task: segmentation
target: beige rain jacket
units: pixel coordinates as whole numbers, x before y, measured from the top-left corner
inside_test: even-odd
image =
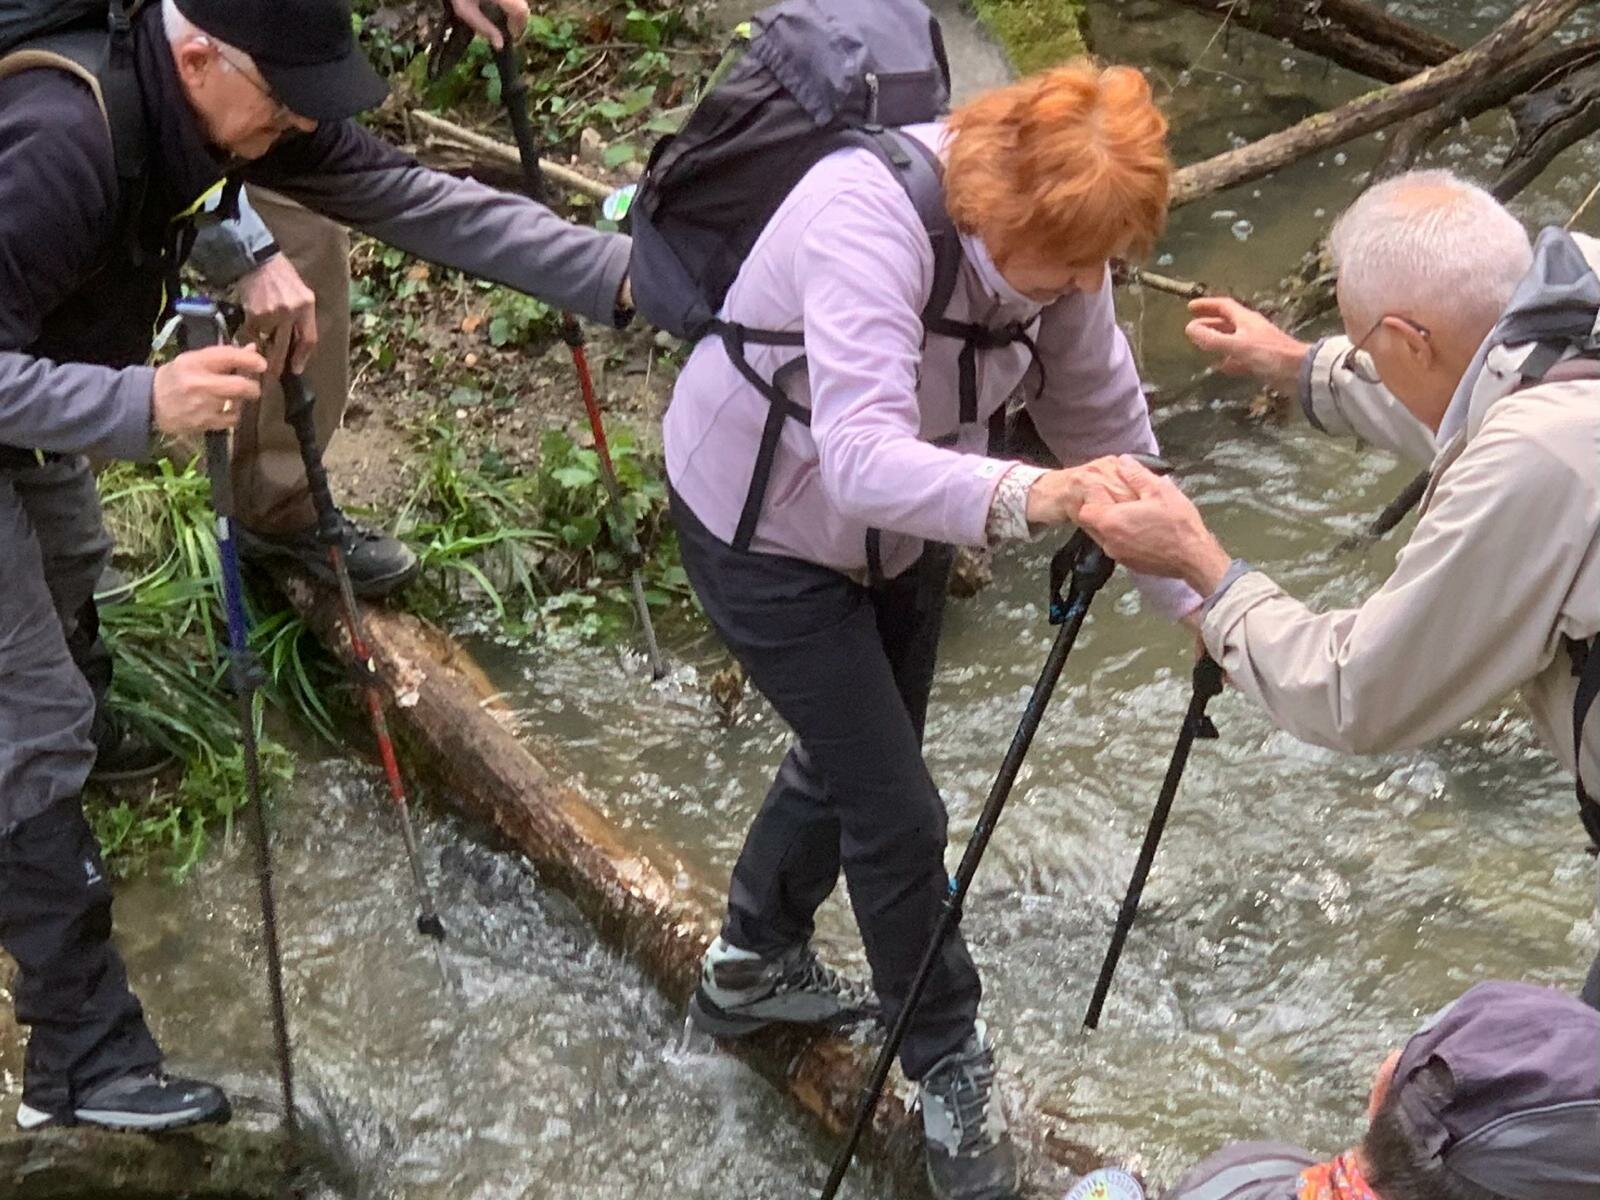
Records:
[[[1335,337],[1312,351],[1303,401],[1313,422],[1332,435],[1353,435],[1434,468],[1419,524],[1386,583],[1360,608],[1316,613],[1257,571],[1242,576],[1217,600],[1203,623],[1203,640],[1238,688],[1261,704],[1279,726],[1305,741],[1354,754],[1414,747],[1446,732],[1519,686],[1544,742],[1570,771],[1574,764],[1572,718],[1576,681],[1563,638],[1585,641],[1600,632],[1600,381],[1551,382],[1516,391],[1526,348],[1490,350],[1475,381],[1465,381],[1438,440],[1378,383],[1367,355],[1352,354],[1349,339]],[[1583,780],[1593,794],[1600,794],[1600,722],[1591,719],[1584,740]],[[1594,261],[1594,243],[1585,239],[1584,255]]]

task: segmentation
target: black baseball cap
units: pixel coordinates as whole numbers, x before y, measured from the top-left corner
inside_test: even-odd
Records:
[[[389,87],[368,62],[354,40],[350,0],[175,0],[178,10],[202,31],[249,55],[277,97],[297,115],[319,121],[346,119],[383,103]]]
[[[1427,1024],[1403,1049],[1390,1087],[1414,1132],[1446,1172],[1511,1200],[1593,1200],[1600,1195],[1600,1012],[1564,993],[1520,983],[1493,982],[1476,985]]]

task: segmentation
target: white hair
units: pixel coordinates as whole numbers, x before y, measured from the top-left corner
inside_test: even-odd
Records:
[[[1430,328],[1451,327],[1481,338],[1495,324],[1532,262],[1530,239],[1521,224],[1489,192],[1443,169],[1412,171],[1381,183],[1362,194],[1337,220],[1330,235],[1330,250],[1337,275],[1341,305],[1359,335],[1387,314],[1407,316]]]

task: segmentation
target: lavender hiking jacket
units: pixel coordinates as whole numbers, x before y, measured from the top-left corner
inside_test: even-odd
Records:
[[[752,327],[805,332],[804,364],[793,347],[749,346],[750,363],[813,413],[810,428],[790,420],[784,431],[751,550],[793,557],[866,579],[868,529],[882,529],[882,573],[891,579],[915,563],[925,540],[972,546],[983,544],[990,501],[1009,463],[986,456],[987,420],[1028,376],[1029,411],[1044,439],[1065,465],[1076,465],[1106,454],[1157,450],[1147,408],[1128,346],[1115,320],[1109,277],[1098,293],[1070,295],[1043,309],[1008,287],[976,239],[963,238],[967,254],[947,316],[997,327],[1013,320],[1031,322],[1047,385],[1036,400],[1028,350],[1022,344],[978,354],[979,421],[958,424],[958,340],[924,335],[921,316],[933,284],[934,251],[908,196],[884,165],[866,150],[846,149],[819,161],[785,200],[748,258],[719,315]],[[731,545],[750,482],[768,403],[737,372],[719,339],[707,338],[696,347],[679,379],[663,428],[669,478],[682,499],[711,532]],[[1139,589],[1160,612],[1175,619],[1199,604],[1199,597],[1175,580],[1138,578]],[[934,124],[909,130],[932,147],[942,144],[944,127]]]

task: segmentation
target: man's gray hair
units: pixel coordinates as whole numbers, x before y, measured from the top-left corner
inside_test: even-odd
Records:
[[[1386,314],[1408,316],[1426,326],[1448,325],[1483,337],[1496,321],[1532,264],[1530,237],[1517,219],[1485,190],[1443,169],[1408,172],[1379,184],[1362,194],[1337,220],[1330,235],[1330,251],[1338,277],[1340,301],[1358,336]]]

